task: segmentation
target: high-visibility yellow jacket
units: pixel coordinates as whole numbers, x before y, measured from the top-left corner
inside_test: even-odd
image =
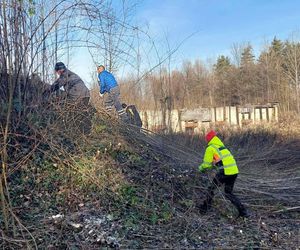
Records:
[[[238,174],[239,172],[236,162],[233,156],[230,151],[226,148],[221,140],[216,136],[208,143],[208,147],[206,149],[204,157],[203,162],[199,167],[199,169],[210,169],[214,167],[218,169],[224,169],[224,174],[227,175],[231,175]],[[222,164],[219,163],[222,162]]]

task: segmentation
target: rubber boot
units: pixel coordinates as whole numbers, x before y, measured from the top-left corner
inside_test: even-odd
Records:
[[[250,216],[250,215],[247,210],[243,207],[243,208],[239,210],[239,216],[237,217],[249,218]]]

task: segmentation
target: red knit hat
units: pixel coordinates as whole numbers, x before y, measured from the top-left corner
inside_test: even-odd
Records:
[[[206,134],[205,138],[207,142],[207,143],[211,141],[213,138],[214,137],[216,136],[216,132],[213,130],[212,130]]]

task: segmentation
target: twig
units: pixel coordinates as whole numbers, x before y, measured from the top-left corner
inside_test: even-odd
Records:
[[[291,207],[278,210],[273,212],[274,213],[288,212],[291,211],[300,211],[300,206],[296,206],[298,207]]]

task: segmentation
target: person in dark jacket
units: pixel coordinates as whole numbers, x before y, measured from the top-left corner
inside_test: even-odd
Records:
[[[127,107],[127,104],[123,103],[122,106],[125,110],[129,119],[129,123],[141,128],[142,126],[142,121],[140,117],[139,113],[136,108],[135,105],[128,105]]]
[[[118,114],[118,115],[122,121],[127,122],[129,120],[125,110],[123,109],[119,99],[120,95],[120,90],[117,82],[114,77],[110,72],[106,71],[104,66],[102,65],[101,65],[97,67],[98,76],[100,91],[100,97],[104,97],[104,101],[105,107],[108,112],[112,112],[113,106],[114,106]]]
[[[55,66],[55,70],[59,77],[55,82],[51,85],[50,92],[54,92],[58,90],[62,87],[64,88],[66,95],[67,100],[69,101],[82,102],[86,104],[86,105],[89,103],[90,95],[89,89],[86,86],[83,81],[78,75],[66,68],[66,67],[63,62],[58,62]]]
[[[76,129],[80,132],[89,133],[91,130],[92,125],[91,120],[91,105],[89,105],[90,95],[89,89],[86,86],[83,81],[78,75],[71,71],[61,62],[57,62],[55,66],[55,70],[59,77],[51,86],[46,94],[49,94],[53,92],[58,91],[62,86],[64,89],[64,102],[59,103],[64,105],[66,109],[67,107],[68,112],[66,112],[63,120],[66,126],[72,126],[72,129]]]

